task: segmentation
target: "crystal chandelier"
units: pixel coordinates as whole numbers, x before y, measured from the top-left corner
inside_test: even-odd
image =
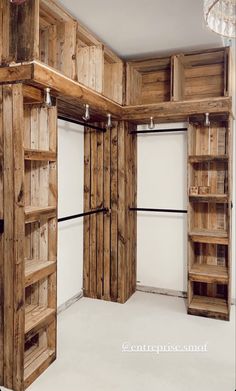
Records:
[[[236,38],[236,0],[204,0],[204,15],[207,26],[213,31],[223,36],[231,38]]]

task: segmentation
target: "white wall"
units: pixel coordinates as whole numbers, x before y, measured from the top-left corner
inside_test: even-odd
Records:
[[[140,285],[164,289],[169,289],[179,291],[187,291],[187,215],[181,214],[151,213],[143,213],[138,213],[137,240],[137,266],[138,271],[137,276],[139,286]],[[138,195],[137,203],[138,207],[149,208],[187,209],[187,133],[165,133],[163,134],[138,136]],[[235,298],[235,208],[233,208],[233,283],[232,296]],[[177,127],[173,124],[167,124],[156,127],[159,128]],[[178,124],[179,128],[185,124]],[[235,203],[235,191],[234,193],[234,205]],[[236,136],[234,140],[234,146],[236,141]]]
[[[187,216],[184,214],[146,213],[138,213],[138,232],[137,239],[138,261],[137,259],[138,268],[137,279],[141,285],[181,291],[186,291],[187,253]],[[138,196],[137,203],[138,207],[149,208],[187,209],[187,179],[186,175],[187,155],[187,136],[186,132],[142,135],[138,135]],[[165,124],[156,128],[181,127],[185,127],[185,124]]]
[[[84,152],[83,127],[62,121],[58,121],[58,127],[59,149],[59,171],[58,175],[59,187],[59,205],[58,216],[62,217],[83,212],[83,185],[84,163]],[[83,218],[59,223],[58,244],[58,306],[64,303],[82,290],[83,245]]]

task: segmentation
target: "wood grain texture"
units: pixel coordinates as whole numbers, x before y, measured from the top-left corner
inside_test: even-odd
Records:
[[[136,135],[129,135],[130,127],[125,122],[113,123],[112,130],[107,130],[104,134],[86,129],[84,138],[85,146],[85,178],[84,199],[85,209],[107,207],[111,212],[103,215],[95,215],[85,218],[84,233],[84,292],[86,296],[101,299],[116,301],[123,303],[132,295],[136,287],[136,214],[128,210],[129,206],[136,205],[137,167]]]

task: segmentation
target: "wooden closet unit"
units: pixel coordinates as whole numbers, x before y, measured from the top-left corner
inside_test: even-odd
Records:
[[[23,391],[56,359],[57,291],[57,118],[61,116],[77,123],[82,120],[87,103],[90,107],[90,124],[98,125],[100,129],[84,128],[84,209],[93,213],[84,218],[84,237],[83,288],[84,296],[123,303],[136,291],[137,245],[137,138],[133,131],[139,124],[149,124],[151,115],[156,123],[189,121],[188,140],[188,314],[229,320],[231,300],[231,255],[232,183],[232,102],[230,84],[230,47],[195,52],[179,53],[158,58],[136,60],[125,63],[96,37],[54,0],[28,0],[18,5],[6,0],[0,0],[0,141],[0,385],[15,391]],[[45,88],[50,88],[52,106],[46,107],[44,103]],[[107,213],[94,214],[94,209],[106,208]],[[106,127],[109,113],[112,117],[112,128]],[[210,116],[210,126],[205,126],[206,113]]]

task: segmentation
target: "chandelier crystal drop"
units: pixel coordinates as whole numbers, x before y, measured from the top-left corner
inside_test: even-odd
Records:
[[[236,0],[204,0],[204,15],[207,26],[213,31],[223,36],[231,38],[236,38]]]

